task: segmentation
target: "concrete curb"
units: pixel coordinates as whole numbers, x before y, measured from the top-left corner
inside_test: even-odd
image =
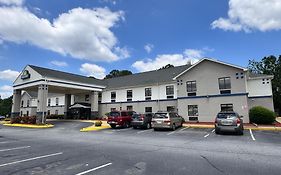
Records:
[[[84,122],[93,123],[93,125],[91,126],[80,129],[80,132],[84,132],[97,131],[105,129],[111,128],[107,123],[106,121],[102,121],[102,125],[97,127],[95,126],[94,122],[97,121],[101,121],[99,120],[92,120],[88,121],[84,121]]]
[[[52,128],[55,126],[51,124],[41,125],[26,124],[3,124],[4,126],[15,127],[29,128],[40,129]]]

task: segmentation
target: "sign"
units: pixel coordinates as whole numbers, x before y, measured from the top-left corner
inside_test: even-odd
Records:
[[[22,81],[23,80],[28,79],[30,78],[30,74],[28,70],[24,70],[21,76]]]

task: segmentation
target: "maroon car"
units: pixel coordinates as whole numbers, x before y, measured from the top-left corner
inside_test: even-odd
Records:
[[[127,128],[131,126],[132,116],[135,112],[133,111],[112,111],[111,113],[110,111],[107,122],[112,128],[116,128],[118,126],[122,127]]]

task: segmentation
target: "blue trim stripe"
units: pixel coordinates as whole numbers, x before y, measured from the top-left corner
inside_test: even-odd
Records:
[[[270,95],[272,96],[260,96],[248,97],[249,99],[262,98],[272,98],[274,96]]]

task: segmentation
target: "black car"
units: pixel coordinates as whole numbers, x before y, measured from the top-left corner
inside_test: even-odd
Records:
[[[153,115],[153,113],[147,113],[143,114],[137,113],[132,116],[132,120],[131,124],[134,129],[138,128],[142,128],[149,129],[151,128],[151,122]]]

